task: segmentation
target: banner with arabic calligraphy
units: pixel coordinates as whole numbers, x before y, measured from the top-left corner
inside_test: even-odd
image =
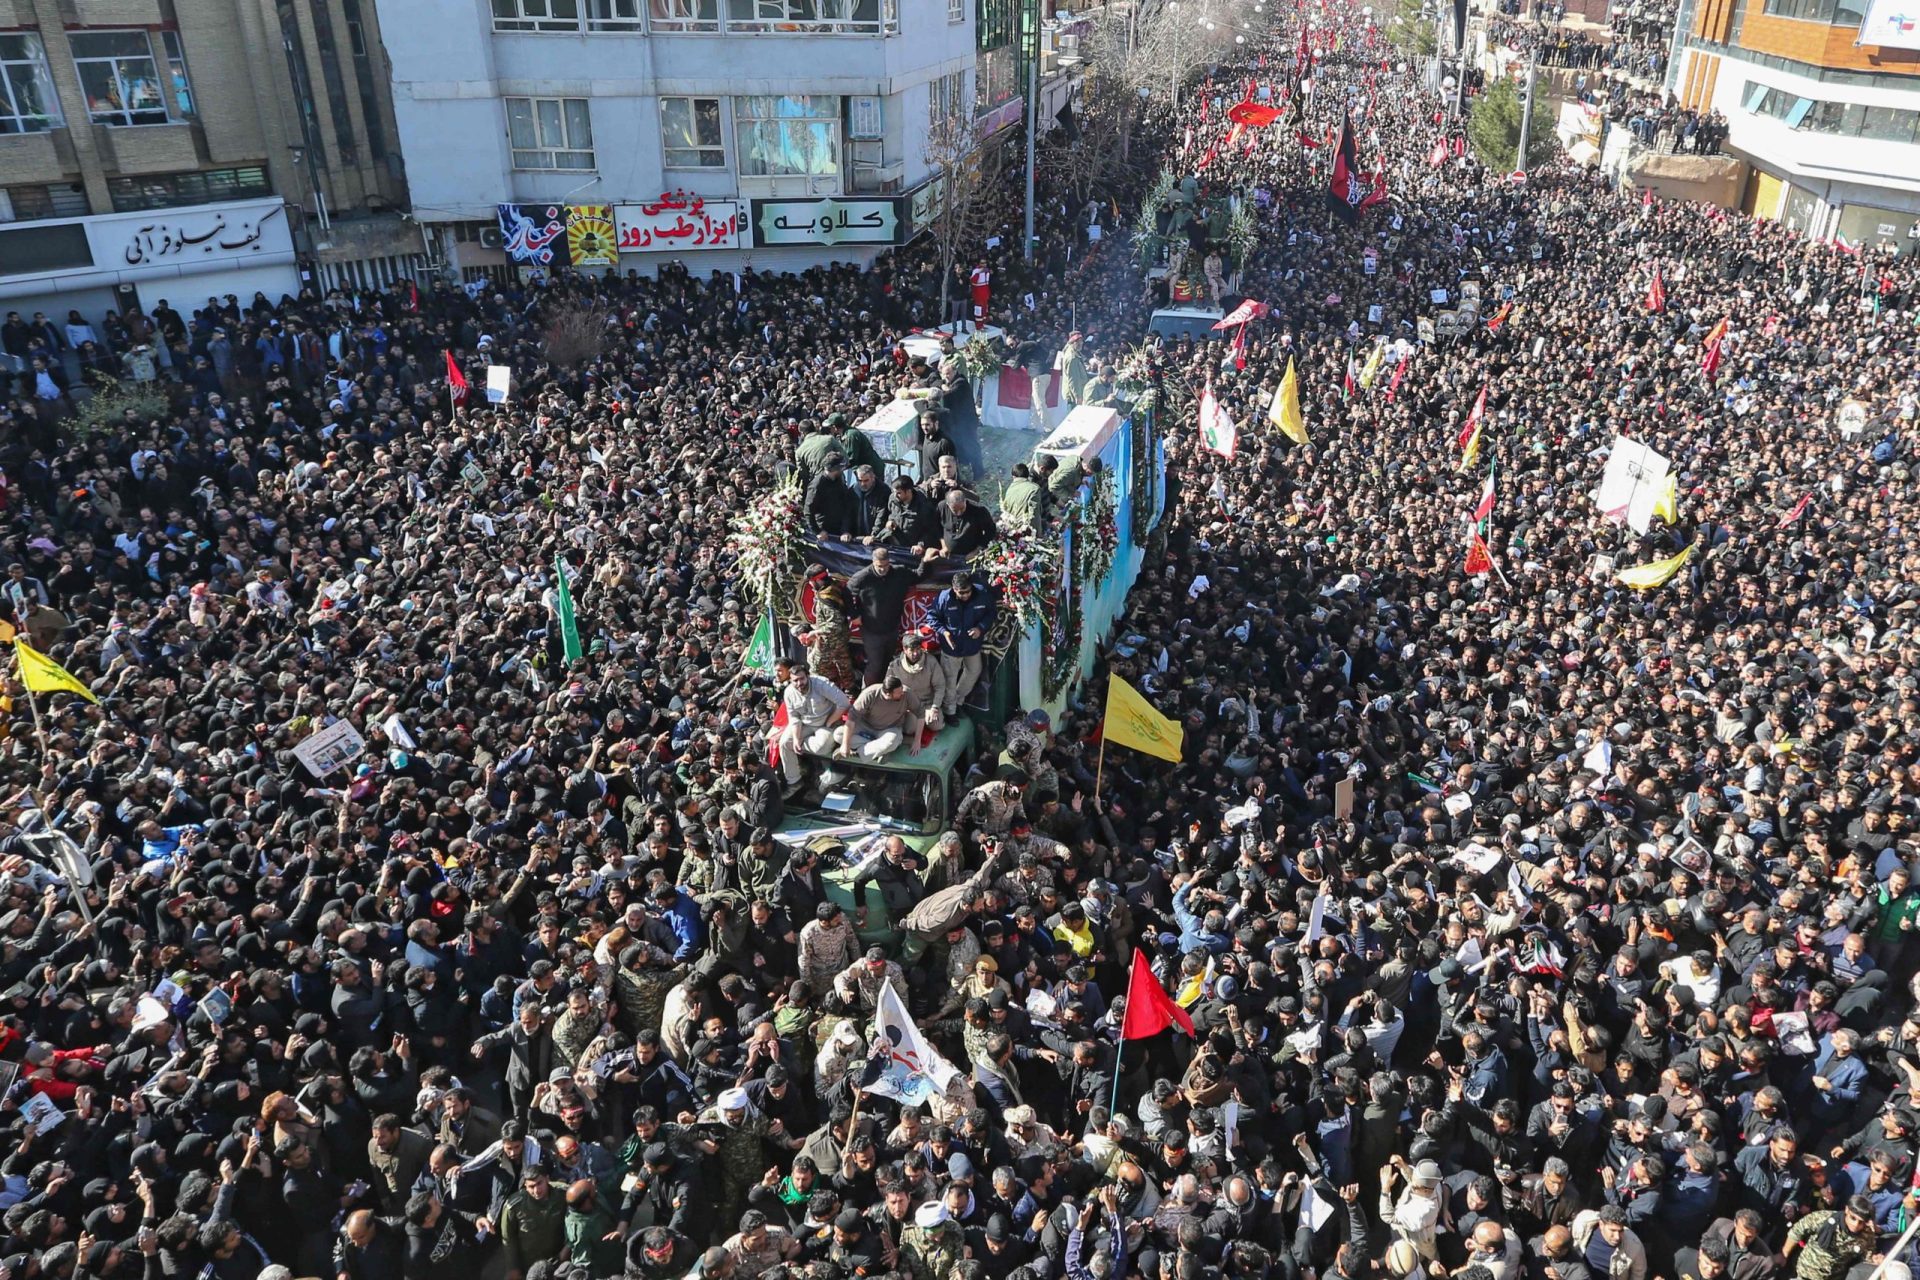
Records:
[[[683,191],[664,193],[657,201],[634,205],[620,205],[613,210],[621,253],[671,252],[740,248],[745,223],[737,202],[710,201]]]
[[[567,264],[566,211],[563,206],[547,206],[499,204],[497,210],[504,251],[512,262],[544,266],[562,266]]]
[[[612,267],[617,261],[612,206],[604,204],[567,206],[567,242],[572,265],[576,267]]]

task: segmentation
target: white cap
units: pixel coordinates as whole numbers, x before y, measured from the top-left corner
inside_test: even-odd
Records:
[[[920,1206],[915,1215],[915,1222],[918,1227],[929,1229],[936,1228],[949,1220],[948,1212],[943,1204],[937,1201],[930,1201]]]
[[[719,1096],[717,1104],[719,1109],[727,1111],[746,1110],[749,1106],[749,1099],[745,1089],[735,1087],[723,1091]]]

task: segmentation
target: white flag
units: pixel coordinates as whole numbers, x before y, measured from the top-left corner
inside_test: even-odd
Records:
[[[861,1088],[895,1099],[907,1106],[919,1105],[944,1092],[960,1072],[925,1041],[889,980],[883,985],[876,1002],[874,1052]]]
[[[511,370],[509,366],[490,365],[487,369],[486,396],[489,403],[504,403],[509,397],[511,381]]]

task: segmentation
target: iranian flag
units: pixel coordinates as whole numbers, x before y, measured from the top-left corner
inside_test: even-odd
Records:
[[[1204,389],[1199,408],[1199,424],[1203,443],[1210,451],[1230,459],[1235,454],[1237,442],[1237,428],[1231,416],[1219,403],[1210,384]]]
[[[1473,523],[1477,526],[1483,526],[1490,517],[1495,506],[1495,464],[1490,460],[1489,473],[1485,480],[1481,494],[1473,513]]]

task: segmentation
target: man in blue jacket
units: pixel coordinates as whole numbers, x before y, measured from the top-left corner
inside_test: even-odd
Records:
[[[939,594],[929,616],[929,624],[940,644],[939,657],[947,678],[947,704],[943,710],[950,721],[981,677],[984,662],[983,653],[984,641],[997,620],[997,604],[990,591],[977,588],[965,572],[955,572],[949,588]]]

